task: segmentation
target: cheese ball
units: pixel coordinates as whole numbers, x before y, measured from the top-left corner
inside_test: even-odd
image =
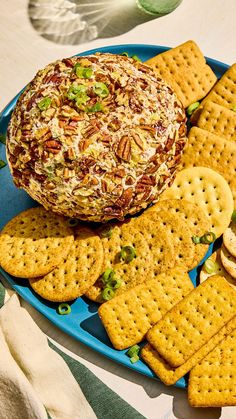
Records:
[[[62,215],[87,221],[105,222],[111,219],[123,220],[125,216],[134,214],[157,200],[159,196],[174,179],[186,140],[186,121],[185,110],[170,87],[146,65],[126,56],[101,53],[92,55],[69,58],[54,62],[39,71],[20,97],[14,110],[8,127],[7,140],[7,157],[15,185],[24,190],[47,209]]]

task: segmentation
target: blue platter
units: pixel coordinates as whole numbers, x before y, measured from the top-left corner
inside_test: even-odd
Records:
[[[56,309],[58,305],[44,300],[35,294],[28,286],[28,282],[25,280],[13,278],[0,268],[0,272],[16,291],[19,295],[34,307],[55,325],[66,333],[83,343],[94,350],[123,365],[137,372],[153,378],[157,378],[153,372],[141,360],[132,365],[125,351],[118,351],[113,348],[99,319],[97,312],[98,305],[89,301],[84,298],[80,298],[71,303],[72,312],[66,316],[62,316],[58,315]],[[0,229],[13,217],[20,212],[28,208],[39,205],[22,190],[18,189],[14,186],[8,166],[0,170],[0,194],[1,198],[0,221]],[[127,51],[129,55],[138,55],[143,62],[152,57],[169,49],[169,48],[161,46],[134,44],[126,44],[100,48],[87,51],[78,55],[87,55],[97,52],[108,52],[116,54],[120,54]],[[5,133],[12,111],[21,92],[20,91],[5,108],[0,115],[0,133]],[[216,74],[218,78],[222,76],[229,66],[215,60],[207,58],[207,62]],[[199,267],[189,273],[191,279],[196,286],[200,264]],[[187,388],[187,380],[185,377],[176,382],[176,387]],[[0,143],[0,159],[6,161],[5,150],[5,146]],[[212,253],[212,247],[211,245],[205,259]]]

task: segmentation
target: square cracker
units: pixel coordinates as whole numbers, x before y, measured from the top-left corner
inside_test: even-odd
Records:
[[[223,137],[227,140],[236,142],[236,112],[228,109],[227,108],[217,104],[210,101],[207,101],[204,105],[201,113],[197,123],[197,126],[214,134]]]
[[[176,367],[180,366],[186,362],[190,357],[204,345],[229,321],[235,316],[236,308],[236,292],[223,277],[215,275],[209,278],[191,292],[168,312],[157,324],[148,331],[147,336],[147,340],[157,351],[171,366]]]
[[[194,127],[190,130],[188,142],[183,152],[181,163],[182,168],[186,168],[194,166],[202,166],[210,168],[216,171],[222,175],[228,183],[231,189],[233,195],[235,208],[236,206],[236,142],[228,141],[221,137],[215,135],[197,127]]]
[[[158,321],[169,310],[187,294],[193,289],[193,285],[188,275],[180,269],[172,269],[167,273],[158,275],[153,279],[149,280],[144,283],[137,286],[105,303],[99,308],[98,313],[112,343],[115,348],[121,350],[142,341],[150,327]]]
[[[188,397],[190,405],[194,407],[211,407],[236,406],[236,329],[235,329],[197,365],[190,372],[188,392]]]
[[[203,108],[203,105],[208,101],[218,104],[231,110],[236,103],[236,62],[227,70],[221,78],[215,85],[210,92],[204,99],[201,103],[201,106],[192,114],[191,119],[192,124],[196,124],[199,117]]]
[[[154,68],[165,81],[171,86],[182,103],[184,108],[206,96],[217,80],[216,76],[211,69],[206,63],[206,61],[198,46],[193,41],[189,41],[183,44],[156,56],[147,61],[146,64]]]
[[[158,353],[149,343],[142,348],[141,352],[141,357],[149,366],[161,380],[163,382],[167,385],[172,385],[187,373],[207,355],[211,351],[236,328],[236,317],[235,317],[230,321],[204,345],[191,357],[182,365],[176,368],[171,367]]]

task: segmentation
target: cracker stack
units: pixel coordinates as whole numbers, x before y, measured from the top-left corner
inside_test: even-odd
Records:
[[[193,289],[193,285],[188,275],[180,269],[176,268],[171,270],[167,273],[160,274],[156,274],[154,279],[148,280],[144,283],[139,285],[103,304],[99,308],[98,313],[112,343],[116,349],[122,350],[143,340],[148,330],[169,310],[188,293]]]
[[[236,141],[236,112],[218,104],[210,101],[206,101],[203,107],[198,120],[197,125],[198,127],[210,132],[222,138],[222,137],[229,141]]]
[[[211,407],[236,406],[236,329],[234,329],[227,337],[198,364],[190,371],[188,394],[189,403],[194,407]]]
[[[167,385],[173,384],[196,365],[211,351],[230,333],[236,328],[236,321],[235,312],[236,306],[235,299],[236,293],[228,284],[225,279],[219,276],[214,276],[195,289],[169,311],[147,334],[147,338],[149,342],[143,349],[141,355],[146,362]]]
[[[209,101],[217,104],[230,110],[234,109],[236,102],[236,91],[235,87],[236,79],[236,62],[227,70],[221,78],[215,85],[210,92],[204,99],[201,103],[201,105],[192,115],[191,120],[192,124],[196,124],[205,104]]]

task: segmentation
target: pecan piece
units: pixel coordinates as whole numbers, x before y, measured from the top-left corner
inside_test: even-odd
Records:
[[[122,136],[120,140],[117,148],[116,153],[117,156],[125,161],[130,161],[131,155],[131,142],[128,136]]]
[[[114,132],[118,131],[121,125],[121,122],[116,118],[113,119],[109,122],[108,127],[110,129]]]
[[[47,140],[44,142],[44,146],[47,150],[47,148],[51,148],[54,149],[52,148],[59,150],[61,149],[61,145],[58,141],[54,140]]]
[[[58,141],[54,140],[47,140],[44,142],[44,146],[45,150],[53,154],[57,154],[59,153],[61,149],[61,145]]]
[[[127,188],[129,189],[124,190],[122,194],[115,203],[118,207],[125,208],[127,208],[130,204],[132,200],[133,196],[133,189],[131,188]]]
[[[178,133],[179,131],[179,137],[182,137],[186,135],[186,127],[185,123],[182,123],[180,126]]]
[[[63,59],[62,62],[65,63],[66,66],[69,67],[73,68],[74,66],[74,65],[71,59],[67,58],[65,59]]]
[[[99,131],[98,127],[93,125],[89,125],[83,133],[84,138],[88,138],[91,137]]]
[[[135,142],[142,151],[144,150],[144,147],[143,142],[139,135],[137,133],[133,133],[132,136]]]
[[[169,137],[166,142],[165,145],[164,151],[167,152],[172,148],[174,142],[174,138],[171,138]]]
[[[82,152],[86,150],[90,144],[90,141],[87,139],[80,141],[79,146],[79,150]]]
[[[136,98],[132,96],[129,101],[129,105],[132,110],[137,113],[141,113],[142,111],[142,106],[138,100],[137,98],[136,100]]]
[[[139,125],[139,128],[143,130],[148,131],[155,136],[156,132],[156,129],[153,127],[149,125]]]

